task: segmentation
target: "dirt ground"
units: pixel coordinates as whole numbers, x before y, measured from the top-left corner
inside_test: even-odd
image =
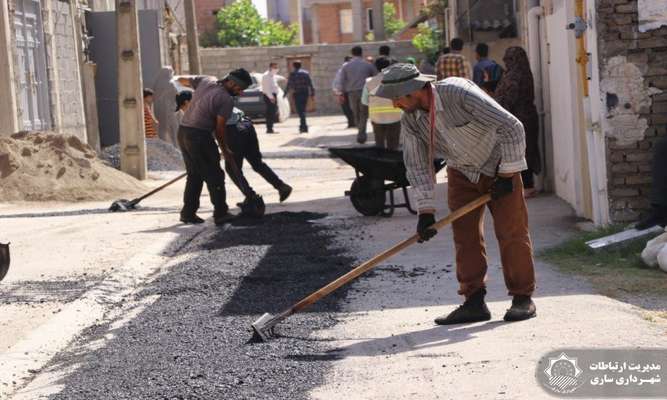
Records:
[[[276,341],[251,347],[243,340],[250,337],[248,324],[265,311],[276,311],[353,266],[412,234],[417,219],[402,209],[390,218],[360,216],[343,194],[354,178],[354,170],[340,161],[328,158],[325,146],[353,144],[356,134],[346,129],[343,117],[312,117],[310,135],[298,135],[296,119],[277,126],[279,135],[259,134],[266,160],[296,190],[287,203],[279,204],[274,190],[251,171],[246,172],[253,187],[264,196],[270,216],[265,225],[218,228],[210,222],[211,210],[204,192],[201,216],[209,218],[203,226],[185,226],[177,222],[183,182],[141,203],[140,211],[120,214],[107,213],[108,202],[20,204],[0,204],[0,241],[11,241],[14,259],[9,275],[0,285],[0,399],[82,398],[386,399],[506,399],[551,398],[535,382],[536,363],[544,353],[562,347],[664,347],[667,325],[641,317],[646,305],[631,299],[622,302],[598,294],[584,280],[557,272],[552,266],[538,261],[537,319],[508,325],[500,320],[510,301],[504,289],[490,217],[485,226],[490,260],[489,305],[494,318],[486,323],[437,328],[431,320],[459,305],[451,233],[446,228],[431,242],[408,249],[315,308],[280,325]],[[542,195],[529,201],[532,239],[537,250],[557,244],[572,234],[575,220],[569,207],[554,196]],[[146,185],[155,187],[179,172],[155,173]],[[445,184],[438,185],[439,216],[446,215]],[[237,189],[229,189],[229,204],[242,200]]]

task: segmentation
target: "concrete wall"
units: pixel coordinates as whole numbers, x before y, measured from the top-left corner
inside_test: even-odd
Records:
[[[638,28],[638,0],[598,0],[597,4],[600,57],[601,94],[605,111],[602,128],[607,140],[608,179],[611,220],[619,222],[635,220],[650,207],[648,198],[651,185],[651,162],[654,144],[659,138],[667,136],[667,26],[642,33]]]
[[[83,141],[87,141],[86,128],[86,121],[83,104],[83,98],[79,62],[79,57],[75,29],[80,29],[74,22],[73,12],[76,8],[69,2],[64,2],[57,0],[50,0],[41,2],[41,13],[43,24],[43,42],[44,42],[48,89],[44,96],[49,99],[40,98],[40,102],[45,100],[50,112],[50,119],[48,128],[54,131],[78,136]],[[17,0],[9,0],[3,12],[8,11],[9,29],[9,47],[2,56],[16,61],[16,34],[13,20]],[[15,93],[5,93],[10,96],[20,96],[19,83],[21,79],[18,75],[20,71],[15,68],[13,72],[14,76],[12,81],[15,85]],[[19,115],[25,111],[21,109],[21,98],[15,97],[13,102],[16,106]],[[20,118],[15,130],[25,129]],[[8,130],[3,133],[12,134]]]
[[[287,58],[297,57],[305,59],[310,56],[311,62],[310,72],[316,91],[316,101],[318,113],[330,114],[341,112],[340,108],[332,94],[332,82],[336,72],[341,65],[345,56],[349,54],[352,44],[341,44],[337,45],[317,45],[274,47],[236,48],[210,48],[201,50],[202,68],[204,74],[221,77],[233,69],[242,67],[252,72],[265,72],[270,62],[278,62],[281,70],[280,75],[286,75],[287,68]],[[410,42],[376,42],[372,43],[360,43],[364,50],[364,55],[377,56],[379,45],[386,44],[391,46],[393,56],[401,60],[409,56],[420,57],[420,55]]]
[[[55,130],[65,133],[79,136],[82,140],[87,139],[85,134],[86,122],[83,101],[78,50],[76,42],[74,21],[70,4],[59,0],[50,0],[52,9],[50,21],[46,21],[51,27],[52,36],[51,41],[54,45],[46,47],[47,53],[52,52],[54,57],[49,57],[53,62],[52,71],[57,73],[57,82],[51,82],[52,97],[58,101],[57,107],[59,120]]]

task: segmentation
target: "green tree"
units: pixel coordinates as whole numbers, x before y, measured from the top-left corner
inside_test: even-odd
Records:
[[[413,37],[412,42],[416,49],[421,53],[431,62],[435,62],[435,59],[439,50],[441,33],[436,29],[432,28],[426,23],[418,24],[418,33]]]
[[[384,20],[385,30],[387,37],[392,37],[396,33],[403,29],[406,24],[403,20],[397,18],[397,13],[395,7],[392,3],[385,3],[383,6],[383,14]]]
[[[217,14],[217,43],[213,44],[225,47],[246,47],[263,46],[286,45],[295,44],[297,38],[298,26],[294,25],[287,27],[280,22],[272,21],[262,18],[257,10],[250,0],[238,0],[233,3],[221,9]]]

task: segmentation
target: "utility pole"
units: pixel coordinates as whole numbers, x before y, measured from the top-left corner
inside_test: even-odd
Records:
[[[116,0],[117,30],[118,76],[119,125],[121,170],[141,180],[146,179],[146,153],[143,105],[143,88],[139,40],[137,7],[135,0]]]
[[[373,31],[374,41],[382,41],[386,40],[385,26],[384,19],[384,9],[382,0],[373,0],[372,8],[373,18]]]
[[[195,75],[201,74],[197,27],[194,4],[194,0],[184,0],[185,20],[186,26],[189,68],[190,74]]]

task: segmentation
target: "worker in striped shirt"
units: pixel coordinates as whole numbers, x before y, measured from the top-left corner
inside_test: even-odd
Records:
[[[146,87],[143,91],[144,124],[145,126],[145,138],[158,138],[158,122],[155,117],[153,111],[154,91]]]
[[[395,64],[387,69],[374,95],[392,99],[395,105],[404,111],[401,123],[407,176],[415,192],[419,213],[417,232],[422,242],[428,240],[438,232],[432,226],[435,222],[435,177],[432,172],[433,158],[443,158],[447,161],[448,203],[450,209],[455,210],[487,193],[493,194],[488,206],[494,219],[494,227],[499,244],[505,283],[514,301],[503,318],[507,321],[523,320],[536,316],[536,309],[531,297],[535,288],[535,280],[531,241],[528,230],[527,210],[522,191],[521,171],[527,168],[525,157],[525,133],[520,121],[503,108],[471,81],[456,76],[434,83],[432,77],[422,75],[412,64]],[[464,303],[449,314],[434,320],[438,324],[445,325],[489,320],[491,316],[484,299],[486,293],[487,261],[483,235],[483,221],[484,207],[469,213],[452,224],[456,252],[457,278],[460,284],[459,293],[465,297]]]

